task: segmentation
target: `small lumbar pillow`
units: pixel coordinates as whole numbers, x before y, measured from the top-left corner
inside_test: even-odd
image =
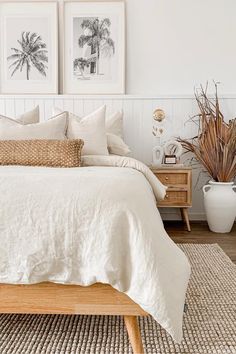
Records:
[[[8,140],[0,141],[0,165],[13,165],[34,166],[57,167],[77,167],[81,166],[81,152],[83,145],[83,141],[79,139],[77,140]]]
[[[16,119],[8,117],[5,116],[0,114],[0,120],[8,121],[10,125],[18,122],[22,124],[34,124],[39,122],[39,105],[32,110],[24,113],[18,116]]]
[[[106,106],[104,105],[95,111],[86,116],[81,118],[71,113],[69,113],[68,127],[67,132],[67,138],[72,139],[78,138],[83,139],[84,143],[84,147],[82,153],[84,155],[108,155],[106,131],[105,128],[105,118]],[[58,108],[54,109],[54,114],[60,111]]]
[[[18,122],[14,120],[8,119],[0,119],[0,140],[20,140],[43,139],[53,139],[62,140],[66,138],[65,134],[67,127],[67,114],[68,113],[64,112],[59,115],[51,119],[41,123],[31,124],[25,125]]]

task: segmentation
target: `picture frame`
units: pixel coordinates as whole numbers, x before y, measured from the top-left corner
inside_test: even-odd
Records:
[[[0,3],[0,60],[1,66],[0,70],[1,74],[0,93],[7,94],[58,94],[58,10],[57,3],[52,1],[36,2],[5,1]]]
[[[165,155],[164,158],[164,164],[169,165],[173,165],[177,164],[177,160],[176,155]]]
[[[64,63],[63,92],[66,94],[123,94],[125,91],[125,9],[123,1],[115,2],[102,2],[68,1],[64,3]],[[99,32],[99,36],[95,35]]]

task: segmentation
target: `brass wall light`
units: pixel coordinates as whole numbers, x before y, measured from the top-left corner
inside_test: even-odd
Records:
[[[153,119],[158,122],[162,122],[165,118],[165,114],[164,110],[157,108],[153,113]]]

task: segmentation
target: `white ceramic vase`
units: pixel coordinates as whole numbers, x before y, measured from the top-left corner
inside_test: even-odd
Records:
[[[152,153],[152,165],[153,167],[157,167],[161,166],[163,158],[164,152],[162,146],[158,145],[154,147]]]
[[[227,182],[217,182],[211,181],[203,187],[204,197],[204,203],[208,224],[211,231],[219,233],[225,233],[230,232],[236,217],[236,192],[235,194],[236,186],[233,182],[225,183]]]

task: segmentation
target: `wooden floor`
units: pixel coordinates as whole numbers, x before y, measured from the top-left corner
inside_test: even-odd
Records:
[[[176,243],[217,243],[225,252],[231,259],[236,264],[236,223],[231,232],[227,234],[219,234],[211,232],[208,227],[206,222],[191,222],[192,231],[190,232],[187,231],[186,228],[181,221],[172,222],[168,221],[169,222],[165,222],[165,226],[168,233],[171,237]]]

